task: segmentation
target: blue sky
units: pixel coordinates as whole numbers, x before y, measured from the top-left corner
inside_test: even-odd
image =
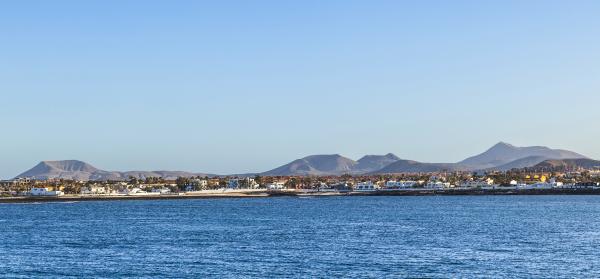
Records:
[[[43,160],[80,159],[107,170],[181,170],[229,173],[264,171],[308,154],[337,153],[356,159],[365,154],[394,153],[403,158],[424,161],[453,162],[482,151],[501,140],[518,145],[541,145],[569,149],[600,159],[598,120],[600,116],[600,1],[160,1],[7,1],[0,3],[0,129],[0,178],[12,177]]]

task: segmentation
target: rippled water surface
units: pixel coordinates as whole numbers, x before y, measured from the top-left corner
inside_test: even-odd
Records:
[[[525,278],[600,277],[600,196],[434,196],[430,197],[356,197],[130,201],[22,204],[0,204],[0,272],[3,277],[208,277],[397,277],[520,277]]]

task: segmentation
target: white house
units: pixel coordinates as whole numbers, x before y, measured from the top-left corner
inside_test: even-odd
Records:
[[[387,181],[385,184],[385,188],[388,189],[398,189],[411,188],[417,185],[418,183],[415,181],[398,181],[390,180],[392,181]]]
[[[172,191],[170,189],[166,188],[155,188],[154,190],[153,188],[151,192],[154,193],[164,194],[168,194]]]
[[[281,190],[285,188],[285,186],[283,182],[273,182],[275,183],[270,183],[266,185],[266,186],[268,190]]]
[[[88,195],[101,194],[105,194],[107,193],[107,189],[104,187],[93,185],[91,186],[82,188],[81,190],[81,194]]]
[[[485,188],[483,189],[495,188],[494,185],[494,180],[490,178],[489,178],[485,180],[477,180],[471,179],[460,183],[460,187],[465,188]]]
[[[65,194],[61,191],[49,191],[48,188],[32,188],[30,192],[30,195],[33,196],[61,196]]]
[[[552,178],[549,182],[538,182],[533,184],[527,185],[522,189],[551,189],[564,186],[562,182],[557,182],[556,179]]]
[[[249,178],[249,177],[245,179],[246,183],[246,186],[251,189],[256,189],[260,187],[260,185],[256,182],[254,178]]]
[[[192,179],[191,182],[192,184],[201,188],[202,189],[206,188],[208,185],[208,180],[204,179]]]
[[[374,191],[378,189],[377,185],[373,184],[371,181],[368,181],[364,182],[360,182],[355,185],[354,190],[357,191]]]
[[[446,182],[436,181],[429,181],[425,186],[426,189],[430,189],[441,190],[445,188],[450,188],[450,183]]]
[[[134,188],[130,190],[126,193],[129,195],[135,195],[146,194],[148,193],[139,188]]]

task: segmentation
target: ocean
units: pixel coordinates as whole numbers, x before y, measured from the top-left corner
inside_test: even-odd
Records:
[[[424,278],[587,278],[600,277],[600,196],[436,196],[406,197],[366,196],[362,197],[270,198],[125,201],[98,201],[63,203],[0,204],[0,277],[43,278],[75,277],[112,278],[206,278]]]

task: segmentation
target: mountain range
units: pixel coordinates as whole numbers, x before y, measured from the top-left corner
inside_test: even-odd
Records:
[[[31,169],[17,176],[18,177],[25,177],[43,180],[50,179],[69,179],[85,181],[92,180],[125,180],[134,177],[143,179],[147,177],[162,177],[166,179],[175,179],[178,177],[205,176],[215,176],[212,174],[194,173],[179,171],[133,171],[121,172],[100,170],[89,164],[78,160],[64,160],[62,161],[42,161]]]
[[[352,174],[356,175],[365,174],[416,173],[447,171],[472,171],[495,170],[505,171],[515,168],[554,166],[598,166],[595,161],[575,152],[539,146],[523,147],[517,147],[507,143],[500,142],[484,152],[456,163],[428,163],[402,159],[391,153],[384,155],[367,155],[356,161],[338,154],[324,155],[314,155],[295,160],[289,163],[271,170],[257,174],[265,176],[302,176],[311,175],[318,176]],[[87,163],[75,160],[68,160],[64,161],[43,161],[31,169],[17,176],[39,179],[59,178],[81,180],[125,180],[131,177],[141,178],[152,177],[162,177],[166,179],[173,179],[177,177],[206,176],[217,176],[213,174],[173,171],[133,171],[121,172],[100,170]]]
[[[357,161],[338,155],[317,155],[303,158],[262,174],[267,175],[327,175],[358,174],[418,173],[423,172],[459,171],[494,170],[506,171],[515,168],[531,167],[547,160],[574,159],[587,159],[583,155],[570,151],[539,146],[525,147],[517,147],[507,143],[500,142],[484,152],[456,163],[428,163],[401,159],[395,155],[390,153],[386,155],[367,155]]]
[[[537,159],[565,159],[586,158],[585,156],[571,151],[556,149],[551,149],[547,147],[540,146],[522,147],[517,147],[507,143],[500,142],[483,153],[466,159],[458,163],[458,164],[466,166],[470,169],[490,169],[502,166],[506,166],[516,161],[529,157],[529,160],[536,160],[532,157],[537,157]],[[541,160],[536,163],[542,162]]]
[[[557,170],[572,169],[580,167],[586,169],[600,168],[600,161],[596,160],[588,159],[565,159],[561,160],[547,160],[540,163],[531,168],[542,170],[546,170],[551,169]]]
[[[396,155],[389,153],[385,155],[367,155],[356,161],[342,156],[338,154],[326,155],[314,155],[295,160],[287,164],[269,171],[264,172],[260,175],[271,176],[304,175],[330,175],[353,174],[361,174],[373,172],[381,169],[391,164],[400,160]]]

